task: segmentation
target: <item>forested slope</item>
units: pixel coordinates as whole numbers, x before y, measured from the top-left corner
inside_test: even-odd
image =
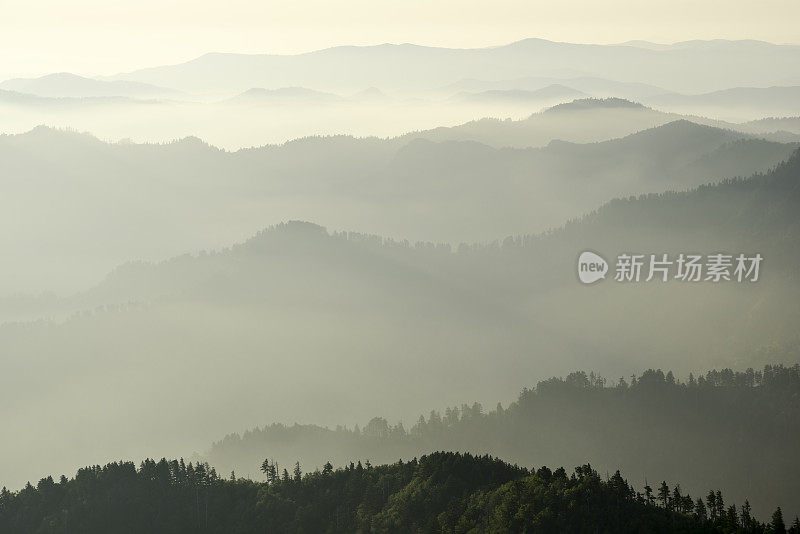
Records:
[[[592,373],[574,372],[563,379],[553,378],[523,391],[514,403],[489,410],[476,403],[433,410],[408,427],[377,416],[361,427],[332,429],[309,425],[270,425],[231,435],[214,444],[205,458],[222,470],[242,469],[268,455],[284,463],[296,458],[310,465],[320,465],[329,459],[339,466],[356,457],[385,462],[438,450],[458,450],[492,454],[522,464],[577,465],[588,461],[603,471],[621,468],[640,489],[646,480],[663,479],[679,483],[694,494],[710,485],[723,487],[738,502],[748,498],[758,513],[764,515],[777,503],[794,514],[800,513],[800,484],[796,476],[800,466],[795,450],[800,438],[800,366],[769,366],[757,371],[736,372],[726,369],[678,381],[670,371],[650,370],[638,376],[607,380]]]
[[[80,532],[84,534],[146,532],[155,534],[209,532],[236,534],[263,532],[286,533],[380,532],[391,533],[434,532],[466,533],[493,532],[629,532],[744,533],[785,532],[779,509],[768,527],[753,517],[746,502],[739,506],[726,502],[721,491],[711,491],[704,502],[665,484],[637,493],[618,472],[605,479],[587,464],[577,467],[571,476],[562,468],[527,470],[487,456],[440,452],[409,461],[380,466],[358,463],[334,470],[329,463],[321,470],[302,475],[300,466],[276,473],[273,464],[264,462],[271,481],[259,484],[245,479],[221,479],[209,465],[185,465],[183,461],[147,460],[137,469],[132,461],[84,468],[72,479],[61,478],[59,483],[48,477],[15,493],[0,492],[0,530],[11,534]],[[800,532],[796,521],[791,533]]]

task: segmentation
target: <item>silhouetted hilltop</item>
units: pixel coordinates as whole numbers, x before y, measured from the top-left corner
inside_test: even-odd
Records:
[[[65,97],[75,98],[98,97],[124,97],[145,98],[168,97],[178,95],[178,91],[135,81],[118,80],[114,81],[105,81],[88,78],[68,73],[56,73],[37,78],[27,79],[18,78],[4,81],[0,85],[2,89],[44,97],[58,98]]]
[[[794,133],[800,133],[800,117],[770,117],[765,119],[756,120],[746,123],[747,127],[751,128],[757,131],[778,131],[782,130]]]
[[[384,140],[343,136],[305,138],[281,145],[226,152],[195,139],[163,144],[107,143],[54,130],[0,137],[0,173],[15,177],[8,184],[7,206],[0,202],[6,217],[24,207],[30,224],[0,238],[0,246],[11,247],[25,241],[36,242],[41,259],[19,255],[2,264],[7,273],[0,281],[14,279],[17,292],[23,279],[37,280],[36,286],[75,291],[90,286],[116,265],[132,258],[160,259],[191,250],[226,246],[266,223],[290,219],[315,219],[335,228],[357,228],[409,239],[458,243],[493,239],[525,228],[536,232],[551,228],[614,197],[681,189],[767,169],[786,158],[797,145],[767,142],[750,134],[681,123],[648,130],[615,140],[586,144],[553,143],[539,149],[499,149],[468,141],[429,142],[414,136]],[[93,253],[77,256],[68,249],[80,246]],[[588,120],[581,111],[577,121]]]
[[[464,79],[440,88],[437,92],[448,94],[463,92],[479,92],[493,90],[520,90],[535,91],[553,85],[562,85],[584,93],[600,98],[613,96],[619,98],[637,100],[643,97],[668,93],[666,89],[647,84],[635,82],[623,82],[590,76],[578,77],[537,76],[502,80]]]
[[[352,98],[358,101],[370,101],[383,100],[388,98],[386,94],[379,89],[375,87],[370,87],[354,94]]]
[[[0,103],[16,105],[22,105],[41,104],[46,102],[50,99],[47,99],[33,95],[27,94],[20,92],[0,89]]]
[[[255,421],[306,421],[328,424],[363,422],[378,413],[393,421],[410,421],[432,407],[472,400],[492,404],[540,380],[578,368],[602,369],[605,376],[626,376],[637,369],[668,368],[681,376],[713,366],[757,367],[784,359],[765,349],[775,347],[788,360],[797,337],[799,286],[797,272],[800,165],[796,156],[772,172],[687,191],[618,200],[556,232],[508,237],[501,241],[455,245],[411,242],[355,233],[325,232],[320,227],[295,222],[268,230],[243,245],[123,266],[94,289],[64,303],[80,312],[65,320],[6,324],[0,327],[0,343],[18,378],[4,386],[8,398],[25,398],[25,411],[4,417],[5,431],[22,438],[8,442],[8,455],[36,455],[43,474],[70,465],[84,465],[113,451],[116,456],[185,450],[189,441],[199,448],[236,428],[248,428]],[[618,254],[718,253],[763,255],[759,282],[616,282],[612,275]],[[610,263],[610,276],[587,287],[576,280],[576,258],[586,249],[596,251]],[[109,420],[98,416],[91,391],[106,387],[129,419]],[[187,171],[185,181],[166,182],[186,196],[209,187],[211,176]],[[199,146],[191,163],[208,169],[237,155]],[[119,146],[94,161],[124,165],[126,150],[165,154],[160,146]],[[111,201],[121,176],[110,185],[99,179],[94,186],[106,192],[102,200],[122,219],[121,204]],[[31,472],[23,465],[5,467],[4,481],[17,488]],[[724,148],[731,133],[698,128],[696,144],[717,140]],[[586,190],[598,174],[562,178],[565,190]],[[57,187],[63,203],[88,170],[81,165],[74,178]],[[143,182],[140,166],[123,193],[129,198]],[[196,225],[221,213],[218,208],[186,219]],[[155,203],[135,221],[143,226],[156,219]],[[429,197],[449,184],[442,178],[427,184]],[[554,460],[580,449],[563,446],[551,450]],[[131,227],[112,224],[102,229],[117,237]],[[468,152],[506,153],[486,147],[466,146]],[[343,147],[382,141],[342,139]],[[58,435],[65,448],[54,450],[47,436]],[[57,364],[42,367],[42,355],[57,355]],[[225,395],[208,395],[219,383],[226,383]],[[408,192],[423,187],[409,173]],[[43,423],[33,430],[28,421],[35,414]],[[107,379],[99,385],[94,369],[102,369]],[[576,148],[603,152],[604,144]],[[128,434],[129,420],[136,420],[136,435]],[[246,153],[255,158],[280,148]],[[166,430],[181,424],[181,438]],[[333,191],[342,191],[346,182],[329,184]],[[230,191],[234,174],[222,174]],[[441,149],[460,150],[463,145],[454,142]],[[208,188],[218,207],[221,194]],[[550,149],[570,154],[568,145]],[[452,210],[452,193],[443,194]],[[153,194],[151,184],[138,195]]]
[[[629,109],[647,109],[642,104],[619,98],[583,98],[567,103],[559,104],[548,109],[544,112],[554,112],[591,109],[614,109],[618,108]]]
[[[765,174],[758,174],[748,179],[726,180],[719,184],[701,186],[694,190],[682,192],[669,192],[635,198],[614,200],[577,222],[568,224],[562,231],[566,234],[573,232],[600,238],[600,234],[619,227],[627,219],[636,219],[638,227],[644,232],[662,233],[666,226],[678,234],[701,229],[706,235],[701,238],[707,240],[711,234],[718,240],[717,247],[723,249],[736,245],[751,249],[760,246],[771,249],[773,254],[778,254],[774,267],[784,269],[786,274],[793,274],[792,270],[786,268],[794,262],[790,258],[799,252],[791,243],[800,236],[797,213],[800,202],[800,151],[795,151],[787,160]]]
[[[502,90],[488,90],[476,93],[461,93],[453,97],[462,100],[482,102],[483,101],[505,101],[530,102],[534,104],[543,101],[573,99],[585,95],[585,93],[560,84],[554,84],[535,90],[512,89]]]
[[[329,463],[320,470],[303,474],[300,464],[279,466],[265,459],[263,468],[269,473],[270,483],[255,483],[247,479],[222,478],[208,464],[186,465],[183,460],[146,460],[137,468],[132,461],[82,468],[73,479],[47,477],[15,494],[3,491],[0,512],[0,526],[8,533],[29,532],[45,523],[52,530],[71,528],[86,533],[116,534],[132,530],[156,533],[200,531],[224,533],[276,532],[289,533],[312,532],[584,532],[745,532],[764,533],[769,528],[751,516],[748,506],[739,531],[738,507],[733,506],[731,515],[716,499],[709,499],[710,512],[700,497],[697,502],[676,488],[674,496],[668,488],[642,495],[617,472],[604,478],[588,464],[577,467],[569,476],[564,468],[531,470],[510,465],[491,457],[447,452],[438,452],[408,461],[375,466],[359,461],[335,470]]]
[[[272,102],[299,101],[316,102],[329,102],[337,100],[341,98],[336,95],[329,93],[317,91],[301,87],[286,87],[275,89],[252,88],[231,99],[226,102],[239,102],[244,103],[263,102],[267,103]]]
[[[525,388],[514,402],[491,409],[475,402],[425,412],[415,421],[390,423],[380,415],[353,427],[272,424],[229,435],[214,444],[203,458],[225,472],[240,472],[268,457],[284,466],[298,460],[305,466],[320,466],[330,460],[335,466],[346,465],[353,458],[367,458],[374,463],[388,462],[399,457],[415,457],[440,449],[495,454],[522,465],[591,461],[600,472],[618,468],[637,475],[633,484],[640,492],[649,480],[654,488],[661,479],[673,484],[679,482],[683,492],[705,497],[710,487],[722,486],[727,498],[743,503],[748,498],[755,514],[766,518],[778,504],[790,518],[800,511],[800,484],[793,475],[799,465],[791,451],[800,433],[800,409],[795,400],[800,391],[800,366],[767,365],[762,369],[739,371],[724,368],[677,378],[672,372],[650,369],[630,376],[611,378],[581,371],[539,382],[535,387]]]
[[[482,119],[451,127],[444,127],[406,134],[403,138],[423,138],[435,141],[475,141],[496,147],[513,147],[520,148],[544,146],[555,139],[579,143],[598,142],[621,137],[679,120],[688,120],[693,123],[746,133],[772,141],[785,142],[800,142],[800,131],[792,133],[797,128],[790,122],[775,123],[768,121],[760,122],[734,123],[694,116],[659,111],[625,99],[614,98],[600,99],[589,98],[557,105],[522,120]],[[777,132],[783,126],[786,132]]]
[[[409,44],[386,44],[374,46],[343,46],[294,55],[207,54],[182,64],[150,68],[118,75],[113,79],[132,80],[195,92],[214,91],[240,91],[248,87],[303,86],[348,94],[368,86],[398,89],[426,89],[443,86],[465,78],[508,79],[543,76],[552,76],[552,72],[569,73],[568,77],[597,76],[613,80],[632,80],[677,91],[698,93],[738,86],[777,85],[787,77],[797,76],[800,47],[738,41],[711,44],[698,43],[670,47],[665,50],[654,50],[630,46],[559,43],[538,39],[527,39],[503,46],[478,49],[453,49],[428,47]]]
[[[88,108],[120,106],[143,106],[157,104],[158,101],[150,99],[136,99],[127,97],[115,96],[69,97],[46,97],[15,91],[0,89],[0,105],[21,106],[23,110],[27,108],[35,108],[66,111],[77,108]]]
[[[647,97],[646,101],[651,104],[662,108],[680,110],[697,110],[701,109],[712,110],[728,110],[722,112],[729,115],[734,114],[747,114],[761,116],[794,116],[800,114],[800,86],[774,86],[772,87],[737,87],[701,94],[669,94]]]
[[[746,179],[736,178],[682,192],[671,192],[616,199],[554,231],[505,240],[503,247],[527,249],[531,254],[547,256],[562,247],[569,248],[585,240],[624,251],[626,244],[644,245],[643,239],[650,240],[649,248],[664,246],[666,252],[681,243],[693,250],[713,247],[729,251],[739,246],[748,251],[757,245],[773,254],[780,254],[772,268],[785,275],[793,275],[791,256],[797,252],[788,242],[800,238],[797,207],[800,202],[800,151],[795,151],[788,160],[765,174],[758,174]],[[191,280],[190,269],[206,264],[245,266],[242,259],[260,262],[271,257],[282,258],[287,254],[301,254],[318,260],[307,263],[322,272],[343,259],[361,256],[356,265],[372,268],[375,262],[397,261],[406,256],[396,267],[409,268],[416,254],[442,256],[435,264],[437,268],[449,268],[462,261],[470,262],[468,250],[480,255],[494,255],[494,245],[466,245],[454,255],[449,245],[418,244],[353,233],[330,233],[323,227],[309,222],[291,221],[265,230],[240,245],[213,254],[189,260],[180,257],[163,264],[164,268],[176,260],[184,271],[176,279]],[[702,151],[703,143],[719,143],[719,130],[677,121],[665,127],[680,132],[680,138]],[[491,151],[488,147],[458,143],[447,144],[452,151],[446,159],[461,159],[480,150]],[[409,150],[422,159],[418,165],[430,166],[424,150],[437,147],[433,142],[416,141]],[[569,150],[576,145],[555,145],[552,150]],[[539,262],[539,269],[558,268],[548,263]],[[656,132],[633,136],[639,141]],[[381,265],[381,269],[393,273],[396,269]],[[565,272],[563,280],[571,280],[572,272]],[[353,264],[346,261],[340,265],[346,270]],[[465,160],[464,167],[474,165],[473,161]],[[316,253],[329,257],[323,260]]]

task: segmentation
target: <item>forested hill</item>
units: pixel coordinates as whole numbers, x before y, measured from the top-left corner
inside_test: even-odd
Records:
[[[725,369],[679,380],[671,373],[652,369],[637,376],[607,380],[592,373],[576,372],[564,378],[552,378],[522,392],[515,403],[488,411],[476,402],[429,413],[407,428],[377,416],[363,427],[328,429],[324,427],[275,424],[226,437],[212,447],[206,458],[222,470],[245,469],[269,455],[282,463],[298,460],[308,465],[322,465],[327,459],[340,466],[356,457],[386,462],[439,450],[458,450],[492,454],[521,464],[576,465],[589,461],[603,472],[620,468],[640,489],[648,478],[680,483],[684,489],[695,494],[712,486],[723,487],[732,499],[742,502],[748,497],[757,514],[766,515],[777,504],[792,515],[800,513],[800,462],[795,451],[800,440],[800,366],[766,366],[763,370],[738,372]]]
[[[614,98],[597,99],[587,98],[557,105],[519,120],[484,118],[455,126],[438,128],[406,134],[401,138],[410,139],[425,139],[438,142],[447,141],[474,141],[495,147],[515,147],[519,148],[543,146],[556,139],[573,142],[588,143],[621,137],[676,121],[687,120],[695,124],[753,134],[757,137],[772,140],[796,141],[800,135],[796,121],[792,118],[757,121],[736,124],[708,118],[660,111],[626,99]]]
[[[615,197],[689,187],[766,170],[787,158],[799,144],[770,142],[745,133],[698,125],[681,119],[649,130],[617,132],[626,137],[579,145],[562,141],[534,149],[493,148],[471,140],[434,142],[414,137],[383,139],[340,136],[299,139],[280,146],[267,146],[228,153],[192,137],[164,145],[105,143],[90,136],[40,127],[20,135],[0,135],[0,175],[5,194],[0,199],[0,225],[11,226],[22,216],[31,222],[15,232],[0,233],[0,248],[42,251],[15,254],[0,264],[0,293],[13,293],[35,287],[71,292],[91,285],[116,264],[136,258],[165,258],[187,250],[224,247],[264,225],[290,219],[313,219],[339,229],[366,230],[388,236],[455,243],[488,240],[514,232],[541,232]],[[532,126],[547,142],[556,130],[551,121],[574,131],[569,119],[599,124],[624,122],[622,118],[592,121],[592,109],[549,117],[545,126]]]
[[[576,468],[570,476],[562,467],[553,471],[544,466],[533,472],[487,456],[440,452],[409,461],[380,466],[358,463],[334,470],[328,462],[323,469],[303,475],[297,463],[291,473],[265,460],[263,466],[270,480],[262,484],[245,479],[221,479],[207,464],[185,465],[183,461],[147,460],[137,469],[132,461],[82,468],[73,479],[62,478],[57,484],[50,476],[13,494],[4,489],[0,495],[0,532],[12,534],[80,532],[84,534],[161,533],[340,533],[365,532],[405,533],[422,532],[474,533],[485,532],[587,532],[786,533],[782,511],[777,508],[768,526],[753,518],[747,501],[740,506],[726,502],[721,491],[710,491],[703,501],[663,484],[637,493],[618,472],[605,479],[587,464]],[[800,533],[797,520],[789,532]]]
[[[800,150],[795,150],[789,158],[766,173],[757,173],[747,179],[737,178],[724,180],[716,184],[703,185],[689,191],[674,191],[612,200],[585,217],[573,221],[556,236],[562,240],[599,239],[602,235],[617,232],[605,239],[610,242],[615,238],[630,242],[634,231],[621,232],[633,222],[640,233],[656,241],[659,246],[668,245],[677,238],[685,245],[688,238],[699,244],[712,236],[722,249],[727,246],[771,247],[774,252],[787,252],[775,266],[788,267],[786,271],[797,272],[784,262],[798,252],[798,238],[800,231]]]
[[[267,230],[242,245],[209,253],[183,256],[158,264],[134,264],[118,270],[85,298],[84,312],[62,323],[7,324],[0,327],[0,347],[15,369],[0,389],[10,403],[25,398],[26,412],[9,412],[3,417],[4,431],[19,438],[5,441],[6,458],[36,457],[41,472],[32,475],[24,462],[6,462],[1,475],[13,487],[50,472],[70,470],[102,458],[184,454],[204,448],[227,433],[271,421],[353,425],[379,415],[412,423],[420,413],[463,402],[508,403],[521,390],[551,376],[563,376],[575,369],[594,369],[614,378],[651,368],[671,369],[680,376],[716,367],[761,368],[766,363],[796,363],[796,352],[764,353],[762,347],[791,348],[798,340],[800,284],[796,267],[800,257],[800,157],[796,156],[773,172],[691,191],[616,201],[559,232],[506,240],[485,246],[441,247],[347,234],[330,234],[319,226],[295,223]],[[612,277],[587,287],[576,279],[576,259],[583,250],[595,250],[612,263],[620,252],[636,253],[763,254],[763,268],[758,282],[617,282]],[[112,393],[119,408],[138,422],[135,436],[124,419],[101,417],[96,410],[98,389]],[[77,457],[49,445],[52,434],[78,451]],[[586,442],[579,438],[557,449],[574,455]],[[95,309],[91,302],[103,304],[138,302],[140,306]],[[191,444],[168,431],[179,424]],[[207,394],[227,383],[224,398]],[[609,459],[605,465],[629,471],[623,463]],[[41,363],[47,354],[57,355],[52,364]],[[44,423],[31,429],[31,416]],[[597,464],[596,451],[586,458]],[[581,460],[557,464],[579,465]]]

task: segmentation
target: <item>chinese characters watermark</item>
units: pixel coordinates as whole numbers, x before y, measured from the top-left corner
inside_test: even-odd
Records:
[[[752,255],[716,253],[705,255],[681,253],[677,255],[624,253],[617,256],[614,268],[614,281],[619,282],[666,282],[670,280],[685,282],[757,282],[763,257],[758,253]],[[609,268],[608,263],[598,254],[586,250],[578,258],[578,275],[581,282],[589,284],[605,278]]]

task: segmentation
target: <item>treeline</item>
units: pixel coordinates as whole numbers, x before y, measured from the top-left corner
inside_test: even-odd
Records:
[[[588,464],[576,468],[570,476],[563,468],[530,470],[489,457],[440,451],[422,458],[380,466],[357,462],[335,470],[329,462],[322,469],[303,475],[298,463],[291,474],[266,460],[261,467],[271,476],[269,482],[257,482],[232,476],[223,480],[208,465],[148,459],[137,468],[129,461],[81,469],[73,479],[62,478],[56,483],[50,476],[13,493],[3,489],[0,495],[0,531],[7,533],[175,533],[216,532],[229,534],[258,532],[293,533],[374,532],[399,533],[422,532],[476,533],[483,532],[588,532],[785,533],[800,534],[800,524],[796,518],[788,530],[779,507],[767,525],[752,517],[749,504],[725,506],[721,491],[709,492],[705,503],[663,483],[655,496],[649,486],[642,493],[635,490],[618,472],[605,479]]]
[[[510,235],[504,238],[483,242],[460,243],[454,248],[450,243],[400,240],[380,235],[350,231],[333,231],[329,234],[325,228],[316,224],[302,221],[292,221],[275,224],[260,231],[245,243],[210,251],[203,251],[198,255],[219,255],[235,251],[253,251],[275,239],[275,235],[288,230],[297,235],[315,236],[324,241],[329,237],[366,247],[405,251],[414,250],[435,254],[476,254],[490,252],[540,251],[541,247],[551,246],[547,239],[563,239],[582,235],[588,231],[594,234],[602,233],[621,218],[646,215],[636,222],[655,222],[654,226],[662,226],[664,222],[688,228],[696,227],[699,219],[710,228],[716,228],[715,217],[725,221],[726,226],[739,230],[748,228],[760,237],[775,238],[769,234],[779,227],[791,232],[796,225],[796,205],[800,198],[798,179],[800,175],[800,148],[792,152],[787,159],[765,172],[757,172],[749,176],[735,176],[690,188],[616,198],[584,215],[573,218],[561,227],[534,234]],[[747,143],[764,141],[737,139],[724,144],[724,148],[739,153]],[[674,217],[676,208],[692,216],[682,219]],[[732,202],[745,209],[735,212],[729,209]],[[748,234],[743,236],[738,233],[736,237],[752,237]],[[796,235],[783,236],[796,239]]]
[[[620,469],[634,477],[635,486],[642,489],[649,479],[680,481],[685,489],[697,494],[709,486],[722,487],[739,503],[748,498],[758,516],[767,516],[778,503],[792,515],[800,513],[800,462],[795,449],[800,440],[800,366],[767,365],[761,370],[715,370],[682,380],[660,370],[649,370],[637,376],[608,379],[592,373],[576,372],[564,378],[552,378],[522,392],[516,402],[487,411],[478,402],[431,412],[409,428],[377,416],[361,427],[329,429],[311,425],[272,425],[229,436],[213,445],[206,458],[226,471],[260,464],[266,455],[286,464],[299,458],[304,464],[321,466],[327,460],[343,466],[352,458],[368,458],[379,464],[439,450],[456,450],[491,454],[521,464],[578,465],[589,461],[602,470]]]

